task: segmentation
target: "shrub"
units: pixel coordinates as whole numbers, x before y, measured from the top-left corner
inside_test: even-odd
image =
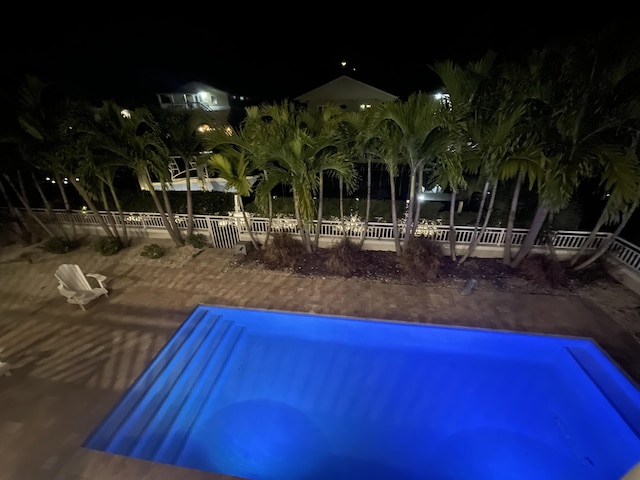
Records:
[[[444,253],[440,244],[427,237],[420,236],[411,238],[403,251],[399,256],[398,261],[407,275],[419,281],[432,281],[438,279],[440,267],[442,263]]]
[[[115,254],[119,252],[124,246],[122,242],[119,238],[113,237],[101,237],[95,244],[95,250],[105,256],[110,256]]]
[[[301,241],[287,234],[279,232],[273,232],[272,239],[262,250],[262,260],[267,268],[276,269],[283,267],[292,268],[295,266],[300,256],[305,255],[305,248]]]
[[[52,253],[60,254],[67,253],[77,248],[78,244],[76,241],[65,238],[59,237],[52,237],[42,243],[39,247],[40,248],[47,252]]]
[[[153,259],[157,259],[163,257],[166,252],[165,248],[157,244],[153,243],[144,246],[142,252],[139,254],[142,256]]]
[[[565,268],[564,264],[554,259],[550,256],[542,254],[531,254],[524,259],[520,265],[519,269],[525,277],[531,280],[536,284],[543,287],[560,288],[569,286],[569,277]]]
[[[328,249],[324,264],[327,273],[331,275],[337,275],[345,277],[352,277],[357,270],[358,264],[356,257],[361,250],[350,238],[345,238],[335,245]]]
[[[186,239],[186,243],[196,248],[201,249],[209,245],[207,238],[204,234],[190,234]]]

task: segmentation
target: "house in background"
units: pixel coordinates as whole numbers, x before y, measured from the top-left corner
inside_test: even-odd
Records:
[[[228,93],[205,84],[198,82],[190,82],[178,88],[178,92],[164,93],[156,93],[161,109],[186,110],[203,110],[211,113],[215,121],[220,125],[227,125],[231,109],[230,100],[230,96]]]
[[[363,110],[380,103],[396,101],[398,97],[347,76],[343,75],[294,99],[310,109],[318,109],[330,104],[336,105],[347,111],[356,111]],[[230,95],[226,92],[198,82],[192,82],[180,87],[178,92],[156,94],[162,109],[188,110],[201,109],[213,113],[217,122],[221,125],[228,125],[228,119],[231,108]],[[195,161],[189,161],[190,185],[192,191],[227,191],[234,194],[234,189],[226,190],[226,180],[211,176],[204,166],[197,167]],[[182,160],[177,157],[172,157],[169,167],[170,175],[170,181],[167,186],[169,190],[180,191],[186,190],[186,172]],[[258,180],[258,176],[249,176],[248,179],[252,185]],[[161,182],[153,182],[154,190],[161,190]],[[141,189],[147,189],[141,184]]]
[[[174,92],[156,93],[160,108],[170,110],[202,110],[210,113],[213,121],[224,128],[229,128],[229,116],[231,109],[231,96],[225,91],[215,88],[210,85],[199,82],[191,82],[181,86]],[[189,161],[190,183],[191,191],[216,191],[234,193],[235,189],[226,190],[226,179],[210,176],[206,166],[197,166],[195,160]],[[167,186],[168,190],[179,191],[186,191],[186,174],[184,162],[178,157],[172,156],[169,163],[170,181]],[[161,191],[161,182],[152,182],[154,190]],[[250,177],[250,182],[254,184],[258,177]],[[141,182],[140,187],[143,191],[148,189]]]
[[[345,75],[343,75],[331,81],[295,98],[295,100],[310,109],[320,109],[328,105],[335,105],[347,111],[360,111],[381,103],[392,102],[398,99],[398,97],[389,93],[357,80]]]

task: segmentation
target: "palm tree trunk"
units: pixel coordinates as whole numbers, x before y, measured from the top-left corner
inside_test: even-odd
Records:
[[[122,237],[121,239],[124,245],[127,246],[129,245],[128,232],[127,233],[126,221],[124,217],[124,213],[120,202],[114,187],[113,182],[108,182],[108,187],[109,185],[110,192],[115,204],[118,211],[122,226]]]
[[[170,223],[168,222],[167,215],[159,199],[151,181],[148,170],[145,169],[141,174],[141,178],[144,184],[147,188],[149,190],[150,194],[163,223],[171,238],[177,246],[183,246],[181,238],[177,237]]]
[[[362,249],[367,233],[370,213],[371,199],[372,165],[371,155],[367,155],[367,188],[366,209],[364,222],[359,247]]]
[[[299,203],[298,193],[294,190],[293,192],[294,206],[295,215],[297,220],[302,242],[303,242],[308,253],[312,253],[312,248],[310,239],[310,235],[305,224],[302,219],[300,212]]]
[[[106,192],[104,188],[104,183],[101,183],[100,188],[100,197],[104,207],[104,209],[107,215],[108,222],[113,230],[115,237],[119,239],[122,243],[117,226],[116,221],[110,208],[107,197]]]
[[[515,223],[517,208],[522,182],[524,178],[524,171],[520,171],[517,177],[512,197],[505,235],[505,242],[503,260],[503,264],[508,265],[511,263],[512,257],[511,247],[512,243],[513,230]]]
[[[547,232],[545,240],[546,245],[552,258],[555,263],[559,262],[559,259],[554,245],[555,239],[557,235],[557,232]]]
[[[187,222],[187,233],[186,231],[187,238],[193,234],[193,202],[191,189],[190,176],[190,163],[188,159],[183,159],[185,166],[186,195]]]
[[[90,196],[88,192],[82,185],[80,182],[75,180],[70,180],[89,208],[94,216],[100,227],[101,227],[108,237],[113,237],[115,236],[107,224],[102,217],[99,210]],[[73,178],[71,175],[69,178]]]
[[[319,184],[318,205],[318,209],[316,229],[314,241],[314,247],[317,252],[319,245],[319,240],[322,227],[323,209],[323,190],[324,176],[322,171],[320,171],[319,176]]]
[[[22,236],[25,241],[30,244],[35,240],[36,235],[31,226],[30,222],[27,221],[20,210],[14,207],[6,191],[2,182],[0,180],[0,190],[7,204],[9,211],[11,217],[19,221],[16,222],[22,232]]]
[[[161,188],[163,199],[165,206],[169,223],[175,235],[174,241],[177,240],[176,245],[180,247],[184,246],[184,242],[179,228],[176,223],[174,215],[171,206],[165,181],[161,179]]]
[[[257,242],[254,234],[245,211],[243,202],[242,197],[238,195],[238,203],[240,207],[241,212],[250,237],[253,247],[257,250],[259,249],[258,242]]]
[[[8,175],[4,174],[5,179],[16,195],[31,218],[33,218],[38,225],[51,237],[55,237],[55,234],[37,217],[32,209],[27,197],[17,189],[11,180]]]
[[[483,212],[489,185],[489,181],[486,181],[483,190],[477,216],[474,225],[474,230],[472,235],[471,244],[475,240],[480,224],[482,217]]]
[[[346,229],[344,212],[343,191],[343,180],[340,176],[339,181],[339,199],[340,219],[341,225],[343,236],[343,237],[347,238],[347,233]]]
[[[486,229],[493,210],[495,200],[498,181],[494,181],[492,190],[493,190],[484,220],[481,228],[477,235],[474,238],[461,259],[460,258],[459,264],[462,264],[471,254],[474,251]]]
[[[44,193],[38,181],[37,180],[33,171],[31,171],[31,177],[34,184],[43,202],[44,207],[46,212],[50,219],[53,219],[53,210],[50,202]]]
[[[63,180],[61,175],[57,173],[54,173],[54,177],[58,186],[60,193],[62,199],[65,207],[65,210],[69,215],[71,222],[72,230],[72,234],[71,238],[75,238],[77,233],[76,230],[76,226],[74,217],[72,214],[72,210],[71,205],[65,190]]]
[[[456,241],[455,218],[455,214],[456,190],[452,188],[451,200],[449,212],[449,236],[450,256],[452,261],[456,262]]]
[[[524,241],[511,265],[513,268],[517,268],[530,252],[533,249],[535,241],[544,222],[549,212],[548,207],[539,205],[534,216],[534,217]]]
[[[62,225],[60,223],[58,219],[54,214],[53,209],[51,203],[46,196],[40,185],[40,184],[36,178],[35,174],[32,170],[30,173],[32,181],[35,186],[42,201],[49,220],[48,221],[51,225],[55,224],[58,229],[62,234],[65,238],[69,239],[69,236]],[[21,176],[20,179],[23,193],[24,195],[24,187],[22,184]],[[56,184],[58,181],[56,178]]]
[[[72,210],[68,197],[64,188],[64,186],[62,178],[58,173],[54,173],[54,177],[58,186],[60,193],[62,199],[65,207],[65,211],[70,214]]]
[[[272,196],[271,191],[269,191],[268,202],[268,221],[264,244],[265,246],[268,244],[270,237],[272,228],[273,210],[273,200]],[[263,172],[266,181],[267,176],[267,172],[265,169]]]
[[[416,182],[416,190],[414,193],[415,197],[414,210],[415,210],[413,223],[414,227],[414,233],[416,232],[419,225],[420,220],[421,204],[420,198],[422,187],[422,179],[424,170],[424,166],[420,166],[419,171],[418,177],[416,177],[420,179],[420,182]]]
[[[634,209],[628,209],[624,215],[620,223],[614,232],[609,237],[604,240],[600,246],[593,255],[573,269],[577,270],[581,270],[587,267],[592,264],[608,251],[609,247],[620,234],[628,222],[631,217],[633,213]]]
[[[414,231],[413,218],[413,211],[415,199],[416,179],[416,172],[415,168],[412,168],[410,179],[409,196],[409,202],[407,210],[407,214],[405,231],[405,235],[403,244],[403,248],[406,248],[409,241],[413,235]]]
[[[389,172],[390,182],[391,209],[392,224],[396,255],[401,255],[402,249],[399,237],[399,232],[397,215],[396,204],[396,199],[395,178],[391,172]]]
[[[568,264],[572,267],[574,267],[580,258],[584,255],[586,251],[590,246],[598,233],[605,222],[607,218],[606,207],[602,212],[596,224],[591,231],[589,235],[582,244],[579,249],[571,258]]]

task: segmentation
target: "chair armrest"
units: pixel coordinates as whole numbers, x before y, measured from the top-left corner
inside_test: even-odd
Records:
[[[67,298],[73,298],[76,294],[78,292],[71,291],[66,289],[64,286],[60,285],[56,288],[58,288],[59,293]]]
[[[106,282],[107,278],[107,277],[101,274],[99,274],[90,273],[86,274],[87,277],[91,277],[96,279],[102,288],[104,288],[104,282]]]

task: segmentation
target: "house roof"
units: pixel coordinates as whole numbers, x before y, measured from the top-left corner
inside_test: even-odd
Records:
[[[295,100],[306,103],[310,102],[319,103],[323,103],[328,101],[355,100],[375,100],[379,102],[392,101],[396,100],[398,97],[389,93],[357,80],[345,75],[343,75],[325,84],[295,98]]]
[[[203,91],[209,92],[213,91],[225,94],[227,94],[227,92],[214,87],[210,85],[199,82],[194,81],[179,86],[175,93],[191,93],[196,94]]]

